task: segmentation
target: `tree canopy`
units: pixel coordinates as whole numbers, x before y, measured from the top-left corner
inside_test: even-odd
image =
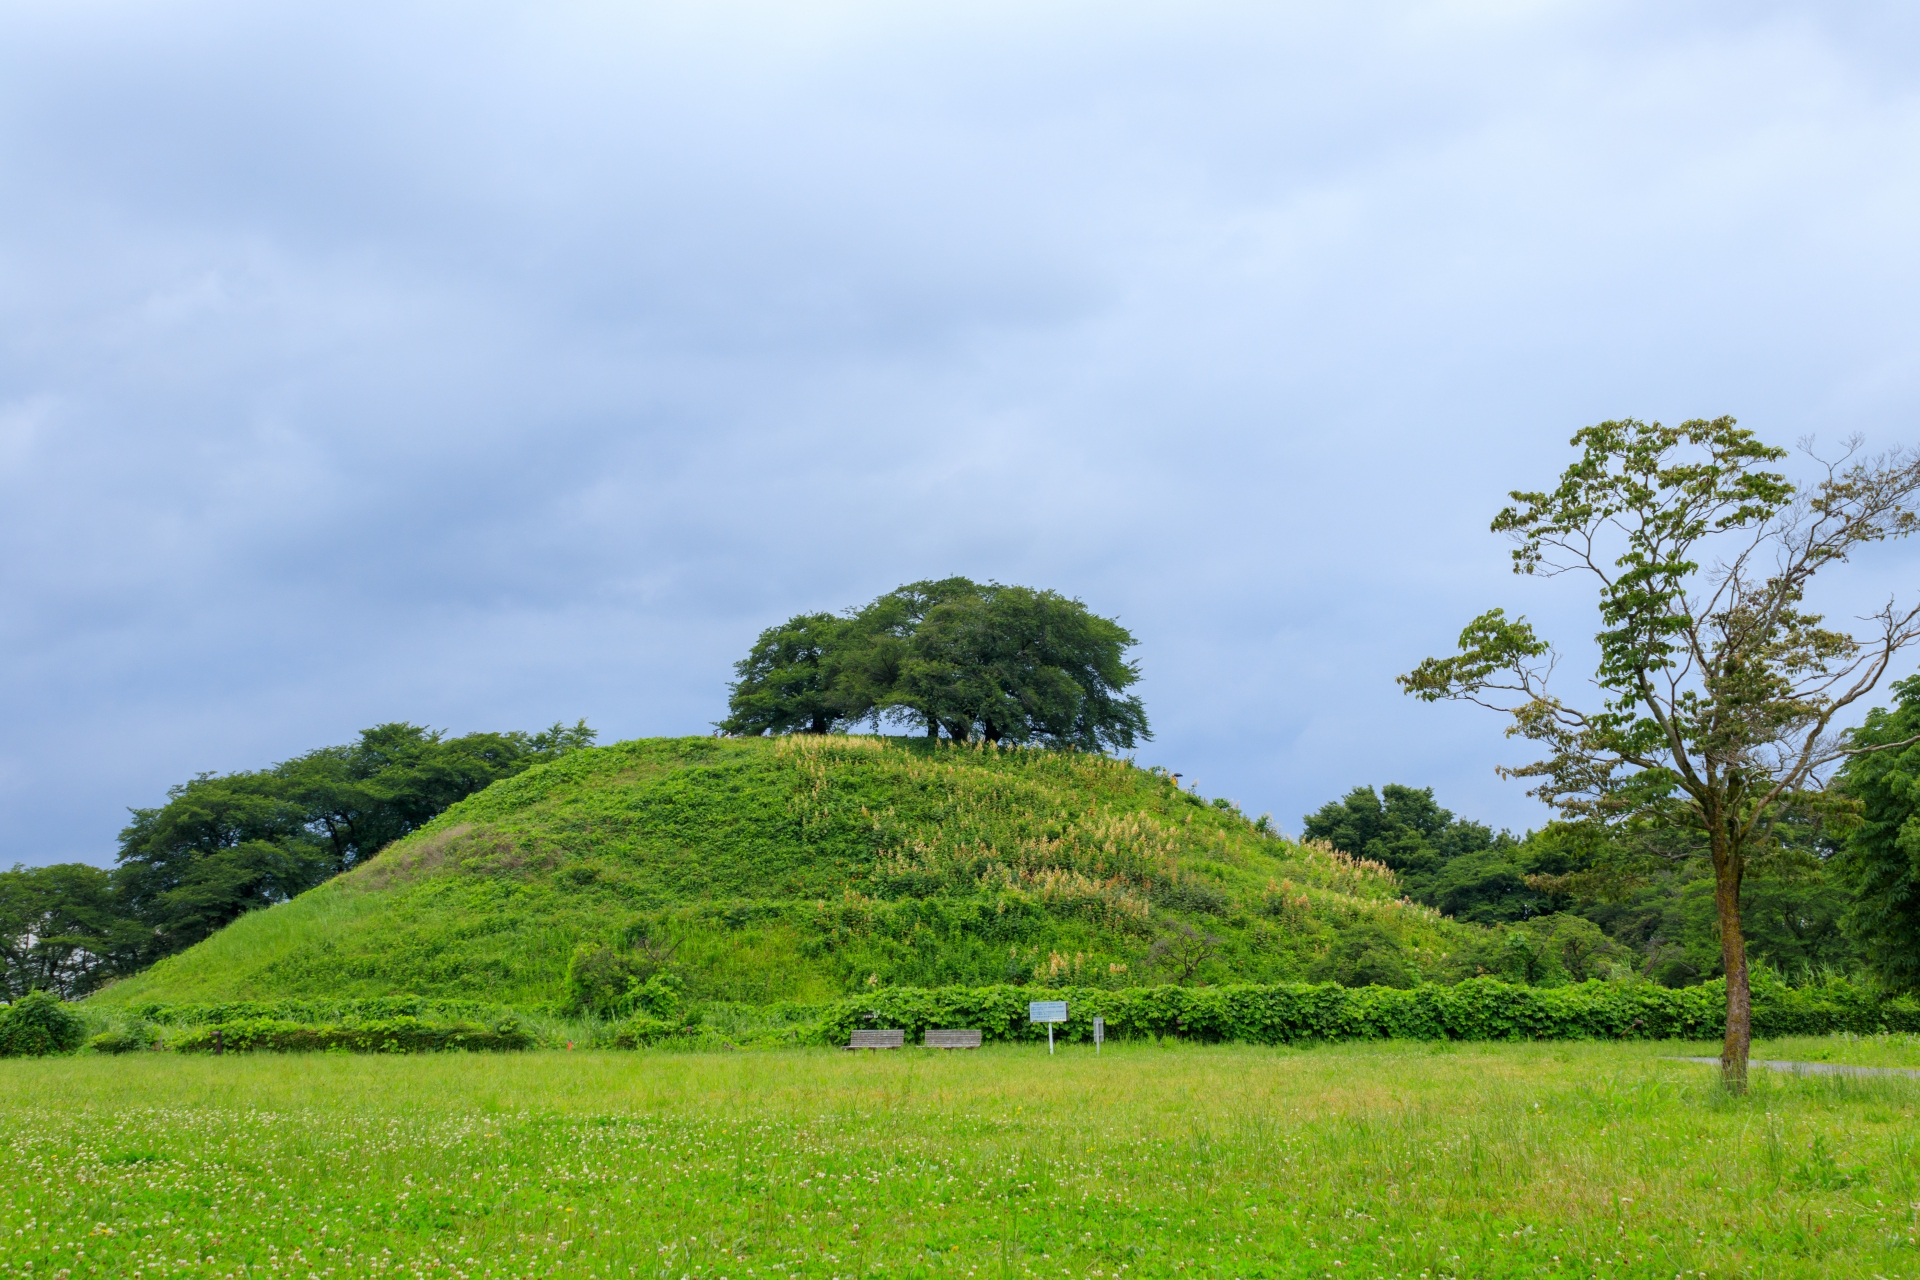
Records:
[[[908,583],[843,616],[821,613],[799,615],[762,632],[746,657],[736,664],[727,717],[717,727],[734,734],[834,731],[865,721],[888,721],[923,728],[928,737],[1069,746],[1092,750],[1126,749],[1151,736],[1141,699],[1125,691],[1139,679],[1138,666],[1125,655],[1137,643],[1126,629],[1060,593],[956,578]]]
[[[1808,795],[1847,755],[1893,744],[1849,744],[1834,729],[1834,717],[1873,688],[1897,653],[1920,635],[1920,608],[1888,604],[1867,613],[1858,633],[1836,629],[1803,605],[1815,574],[1873,543],[1904,536],[1919,526],[1920,456],[1900,454],[1830,464],[1805,494],[1769,466],[1786,454],[1725,417],[1666,426],[1621,419],[1581,429],[1570,442],[1580,455],[1551,490],[1514,492],[1492,527],[1514,538],[1513,569],[1523,575],[1581,574],[1598,589],[1597,702],[1580,708],[1547,687],[1555,656],[1526,621],[1494,608],[1467,624],[1455,656],[1426,659],[1400,682],[1422,699],[1462,698],[1509,714],[1513,732],[1541,744],[1547,755],[1508,774],[1537,780],[1534,792],[1568,819],[1612,828],[1626,846],[1707,858],[1729,1001],[1722,1069],[1730,1088],[1745,1089],[1751,1010],[1741,903],[1749,860],[1774,848],[1782,814],[1809,807]]]
[[[151,930],[126,917],[110,871],[85,864],[61,864],[34,868],[17,867],[0,875],[0,1000],[14,1000],[35,989],[67,994],[88,992],[106,978],[139,966]]]
[[[1887,985],[1906,990],[1920,989],[1920,676],[1895,683],[1898,703],[1894,710],[1875,709],[1851,736],[1855,746],[1886,746],[1886,750],[1855,755],[1843,768],[1841,782],[1860,805],[1859,823],[1851,832],[1838,862],[1841,878],[1851,892],[1846,924],[1864,943],[1868,961]]]
[[[1303,836],[1391,867],[1406,895],[1462,922],[1499,926],[1573,915],[1593,924],[1613,948],[1608,963],[1631,963],[1643,976],[1673,988],[1722,977],[1711,868],[1705,850],[1672,829],[1658,833],[1671,846],[1656,858],[1644,846],[1652,832],[1609,831],[1586,823],[1553,822],[1520,838],[1453,815],[1434,801],[1431,790],[1389,784],[1378,791],[1362,785],[1304,818]],[[1843,930],[1848,880],[1834,868],[1845,825],[1803,808],[1784,812],[1774,829],[1775,849],[1754,861],[1742,883],[1741,916],[1750,956],[1787,976],[1802,978],[1835,971],[1854,971],[1881,949],[1865,928]]]
[[[1498,837],[1486,825],[1458,818],[1435,802],[1432,790],[1387,783],[1377,795],[1371,786],[1354,787],[1341,801],[1330,802],[1303,819],[1303,837],[1325,841],[1343,852],[1377,861],[1394,870],[1411,897],[1425,901],[1436,876],[1459,856],[1516,844],[1504,831]]]
[[[441,732],[398,721],[364,730],[353,744],[316,749],[266,769],[197,777],[171,788],[163,805],[131,809],[131,821],[120,834],[117,865],[111,872],[80,863],[0,872],[0,990],[16,993],[39,987],[74,995],[195,943],[249,910],[283,901],[356,865],[458,801],[505,777],[593,742],[595,734],[583,721],[538,732],[476,733],[450,738]]]

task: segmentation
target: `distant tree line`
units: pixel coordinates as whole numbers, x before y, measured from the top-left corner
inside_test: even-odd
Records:
[[[170,789],[165,805],[132,809],[112,870],[76,863],[0,871],[0,999],[38,988],[76,996],[194,944],[248,911],[281,902],[350,869],[460,800],[499,780],[593,742],[596,734],[582,721],[537,732],[474,733],[452,738],[420,726],[394,722],[364,730],[355,743],[317,749],[263,770],[201,775]]]
[[[1125,657],[1136,641],[1118,622],[1092,614],[1081,602],[1055,592],[954,578],[906,584],[847,614],[805,613],[764,631],[735,669],[727,717],[716,726],[731,734],[828,733],[864,722],[908,724],[931,738],[1069,746],[1092,750],[1128,748],[1151,736],[1141,700],[1125,691],[1139,679],[1138,665]]]

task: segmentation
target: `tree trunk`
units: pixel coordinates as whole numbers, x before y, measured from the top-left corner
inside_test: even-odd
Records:
[[[1715,905],[1720,932],[1723,968],[1726,980],[1727,1011],[1721,1063],[1725,1087],[1736,1095],[1746,1092],[1751,1028],[1751,1001],[1747,962],[1740,916],[1741,859],[1724,845],[1725,836],[1716,836],[1712,853],[1715,875]]]

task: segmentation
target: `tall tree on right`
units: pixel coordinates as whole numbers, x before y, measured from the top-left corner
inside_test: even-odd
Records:
[[[1594,702],[1578,708],[1547,688],[1556,657],[1525,620],[1494,609],[1468,623],[1454,656],[1428,659],[1399,680],[1406,691],[1427,700],[1463,699],[1510,715],[1510,733],[1541,743],[1545,758],[1504,773],[1537,780],[1534,793],[1571,819],[1619,827],[1652,824],[1688,829],[1708,851],[1728,999],[1722,1077],[1733,1091],[1745,1090],[1752,1013],[1739,893],[1749,861],[1773,849],[1773,826],[1846,757],[1909,745],[1849,739],[1835,730],[1834,717],[1876,687],[1896,654],[1920,636],[1920,608],[1887,603],[1850,630],[1835,629],[1804,606],[1808,589],[1820,569],[1847,561],[1860,547],[1909,534],[1919,525],[1920,456],[1902,452],[1854,461],[1857,442],[1804,493],[1768,466],[1786,455],[1724,417],[1667,427],[1625,419],[1583,428],[1570,441],[1581,454],[1551,491],[1515,491],[1491,527],[1514,538],[1513,569],[1528,576],[1579,572],[1597,587],[1599,620]]]

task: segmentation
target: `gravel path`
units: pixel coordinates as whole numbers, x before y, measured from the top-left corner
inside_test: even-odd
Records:
[[[1920,1077],[1920,1069],[1864,1067],[1829,1063],[1749,1059],[1749,1066],[1801,1074],[1827,1075]],[[1667,1060],[1719,1066],[1721,1060],[1716,1057],[1676,1057]]]

